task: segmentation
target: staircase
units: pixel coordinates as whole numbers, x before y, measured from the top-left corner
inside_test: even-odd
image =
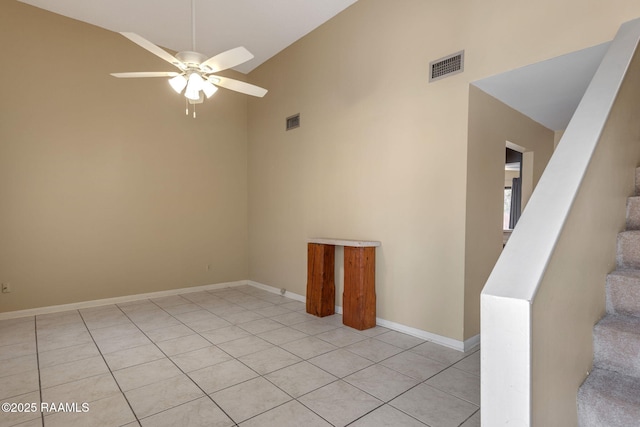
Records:
[[[640,426],[640,196],[628,198],[626,230],[618,235],[617,248],[617,269],[608,275],[606,285],[607,315],[594,326],[594,369],[579,389],[577,402],[578,406],[578,424],[582,427],[592,427]],[[640,167],[636,171],[636,194],[640,195]]]

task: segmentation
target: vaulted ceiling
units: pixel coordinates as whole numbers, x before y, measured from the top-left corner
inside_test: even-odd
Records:
[[[232,48],[243,46],[255,55],[254,59],[235,68],[236,71],[247,73],[357,1],[350,0],[195,0],[196,49],[192,49],[192,0],[18,0],[24,3],[117,32],[134,32],[160,46],[177,51],[195,50],[210,57]]]

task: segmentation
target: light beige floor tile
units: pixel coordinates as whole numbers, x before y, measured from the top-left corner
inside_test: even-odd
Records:
[[[38,352],[42,352],[52,350],[69,347],[81,344],[93,343],[93,341],[88,331],[84,327],[84,329],[62,334],[50,335],[45,338],[41,338],[39,333],[38,336]]]
[[[89,403],[88,413],[58,413],[45,416],[46,425],[48,427],[118,427],[136,420],[122,393]]]
[[[174,316],[178,314],[185,313],[193,311],[198,311],[202,309],[202,307],[193,303],[186,301],[183,304],[164,308],[165,311]]]
[[[108,326],[107,327],[94,329],[90,332],[93,338],[97,343],[99,343],[123,336],[141,333],[139,329],[136,325],[131,322]]]
[[[211,346],[211,343],[201,336],[197,334],[193,335],[191,335],[173,339],[159,342],[155,344],[168,356],[172,356]]]
[[[279,329],[283,327],[281,323],[268,319],[262,318],[261,319],[239,324],[238,326],[252,334],[256,335],[265,332],[272,330]]]
[[[385,333],[375,336],[375,340],[376,339],[384,342],[406,350],[414,347],[425,342],[424,340],[402,333],[395,331],[390,331]]]
[[[265,350],[273,347],[273,344],[270,343],[255,336],[250,336],[248,337],[242,338],[232,341],[225,342],[217,345],[219,348],[237,358],[263,350]]]
[[[169,327],[182,324],[179,320],[168,314],[165,316],[159,317],[156,319],[152,319],[147,321],[143,321],[135,322],[136,326],[145,333],[157,329],[167,328]]]
[[[29,407],[28,412],[27,410],[19,411],[17,407],[11,409],[16,411],[12,412],[0,413],[0,426],[5,427],[17,425],[33,420],[40,420],[41,416],[40,410],[40,395],[39,391],[35,391],[29,393],[8,398],[0,398],[3,402],[19,404],[35,404],[36,408]]]
[[[150,330],[146,334],[152,341],[156,343],[186,336],[196,334],[193,330],[184,325],[176,325],[165,328]]]
[[[393,427],[397,426],[408,427],[425,427],[425,425],[419,421],[388,405],[383,405],[348,426],[353,427]]]
[[[265,378],[296,399],[301,396],[337,380],[336,377],[321,369],[307,362],[302,362],[265,375]]]
[[[190,302],[181,296],[177,295],[173,295],[171,296],[162,297],[156,298],[152,298],[150,301],[154,303],[160,307],[165,308],[177,306],[185,304]]]
[[[411,351],[421,355],[448,365],[451,365],[461,360],[471,353],[465,353],[455,350],[430,342],[426,342],[411,349]]]
[[[295,329],[305,333],[309,335],[315,335],[319,334],[339,328],[341,326],[328,322],[324,322],[318,319],[314,319],[308,321],[291,325],[291,327]]]
[[[2,377],[19,374],[25,372],[27,372],[38,369],[37,356],[34,354],[28,354],[30,355],[20,356],[15,358],[3,360],[0,364],[0,382]]]
[[[337,347],[324,341],[314,337],[307,337],[299,340],[289,342],[281,345],[282,348],[304,359],[309,359],[334,350],[338,348]]]
[[[328,342],[338,347],[343,347],[366,339],[366,337],[360,334],[351,331],[347,328],[343,327],[341,327],[316,335],[316,337]]]
[[[342,381],[337,381],[303,396],[298,400],[304,405],[316,413],[336,427],[345,426],[381,405],[381,401]]]
[[[260,315],[250,310],[243,310],[245,311],[240,311],[232,313],[221,315],[222,318],[230,323],[238,325],[239,324],[261,319],[265,319]]]
[[[396,371],[390,369],[378,364],[376,364],[346,377],[343,380],[385,402],[389,401],[413,387],[417,385],[420,381],[410,377],[403,375]]]
[[[471,373],[477,376],[480,376],[480,369],[481,367],[480,362],[480,358],[481,354],[479,350],[458,362],[453,366],[464,371]]]
[[[313,319],[316,317],[298,311],[294,311],[294,312],[272,317],[271,319],[283,324],[287,326],[290,326],[308,321]]]
[[[39,353],[38,358],[38,362],[41,369],[59,364],[73,362],[92,357],[100,356],[100,354],[94,342],[83,344]]]
[[[190,427],[229,427],[235,424],[215,403],[213,403],[209,397],[204,397],[167,410],[147,418],[142,419],[141,423],[143,427],[175,427],[179,426]]]
[[[128,324],[132,322],[129,319],[121,310],[114,306],[114,308],[109,310],[93,311],[87,311],[81,310],[81,314],[85,322],[88,329],[91,330],[123,324]]]
[[[0,361],[23,356],[36,353],[36,349],[35,340],[34,341],[15,344],[6,345],[0,346]]]
[[[227,342],[251,336],[251,334],[243,329],[236,326],[229,326],[225,327],[200,333],[203,337],[213,344],[218,345]]]
[[[124,392],[177,376],[182,375],[182,372],[167,358],[161,359],[139,365],[137,365],[113,372],[113,375]]]
[[[291,397],[267,381],[263,378],[256,378],[212,394],[211,396],[216,403],[237,423],[241,422],[262,413],[291,400]]]
[[[399,348],[372,338],[369,339],[355,343],[345,347],[345,349],[377,363],[403,351]]]
[[[390,329],[380,326],[375,326],[375,327],[360,331],[353,328],[350,328],[355,332],[361,334],[368,337],[374,337],[387,332],[391,330]]]
[[[421,381],[425,380],[445,369],[447,365],[441,363],[412,352],[406,351],[383,361],[379,364]]]
[[[232,324],[221,318],[217,316],[213,319],[209,319],[190,321],[184,322],[189,328],[198,333],[206,332],[215,330],[227,327],[232,326]]]
[[[114,371],[164,358],[167,357],[153,344],[149,344],[105,354],[104,357],[111,370]]]
[[[134,332],[112,338],[99,341],[96,340],[98,346],[102,354],[106,354],[141,346],[151,344],[151,342],[144,334],[139,331],[134,331]]]
[[[29,342],[35,339],[35,327],[33,322],[22,322],[6,327],[0,326],[0,346],[24,343]]]
[[[42,421],[40,417],[29,420],[23,423],[18,424],[12,427],[41,427],[43,426]]]
[[[302,426],[307,427],[331,427],[331,425],[297,401],[291,401],[286,403],[241,423],[240,427],[298,427]]]
[[[206,320],[213,321],[219,319],[219,317],[204,309],[201,309],[196,311],[192,311],[175,314],[174,313],[174,317],[184,323],[200,321]]]
[[[114,395],[121,394],[120,390],[118,386],[110,373],[107,373],[90,377],[48,388],[42,388],[42,398],[44,402],[75,402],[79,403],[96,401]]]
[[[255,378],[259,375],[252,370],[236,360],[232,360],[224,362],[194,371],[189,373],[189,376],[208,394],[233,386],[245,381]]]
[[[274,371],[300,362],[302,359],[278,347],[273,347],[268,349],[257,352],[238,358],[239,362],[240,361],[261,375],[264,375]]]
[[[170,357],[176,365],[185,372],[190,372],[230,360],[233,358],[215,346],[211,345],[211,346]]]
[[[302,332],[289,327],[285,327],[284,328],[282,324],[280,328],[257,334],[257,336],[275,345],[281,345],[293,341],[308,337],[307,335]]]
[[[292,311],[277,305],[271,305],[271,306],[259,309],[256,309],[255,312],[267,318],[285,314],[289,313]]]
[[[108,368],[101,356],[96,356],[77,361],[60,364],[41,369],[40,372],[40,380],[42,388],[47,388],[89,377],[109,372]]]
[[[367,367],[373,364],[371,361],[355,354],[343,349],[338,349],[310,359],[308,361],[337,377],[342,378]]]
[[[127,398],[138,418],[144,418],[199,398],[205,396],[201,391],[185,374],[162,381],[158,382],[139,388],[125,392]]]
[[[390,405],[425,423],[430,426],[436,427],[443,426],[458,426],[464,422],[468,417],[478,410],[477,406],[436,389],[425,384],[421,384],[416,387],[408,391],[390,402]]]
[[[305,303],[297,301],[293,301],[289,302],[283,302],[280,306],[287,309],[298,312],[307,310],[306,309],[306,307]]]
[[[461,425],[461,427],[481,427],[481,412],[479,409],[477,412]]]
[[[479,406],[480,404],[480,378],[473,374],[452,367],[445,370],[426,381],[425,383],[433,387]]]

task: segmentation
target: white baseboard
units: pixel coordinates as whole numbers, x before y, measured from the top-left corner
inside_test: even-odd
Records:
[[[100,306],[148,299],[202,291],[222,289],[223,288],[239,286],[248,284],[246,280],[214,284],[193,287],[173,289],[169,290],[147,293],[80,302],[60,305],[50,306],[0,313],[0,320],[54,313],[65,311],[82,309]]]
[[[480,334],[464,341],[456,340],[404,325],[376,317],[376,324],[383,327],[400,332],[460,351],[465,352],[477,347],[480,343]],[[274,293],[281,294],[280,289],[253,281],[246,281],[251,286]],[[284,296],[299,301],[306,302],[306,297],[301,295],[286,291]],[[342,306],[335,305],[335,313],[342,314]]]
[[[0,320],[54,313],[71,310],[75,310],[107,305],[175,295],[247,285],[273,293],[281,295],[281,289],[250,280],[242,280],[238,281],[214,284],[146,293],[67,304],[0,313]],[[469,351],[480,344],[480,334],[464,341],[456,340],[380,318],[376,318],[376,323],[381,326],[460,351]],[[306,302],[306,297],[286,290],[283,296],[297,301]],[[342,315],[342,306],[335,306],[335,312]]]
[[[306,297],[286,290],[284,294],[282,294],[282,290],[268,285],[262,284],[258,282],[247,280],[247,284],[260,289],[273,293],[281,295],[294,300],[302,302],[306,302]]]

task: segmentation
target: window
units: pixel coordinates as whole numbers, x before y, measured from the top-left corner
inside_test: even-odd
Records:
[[[511,195],[512,191],[511,187],[504,187],[504,204],[503,225],[503,229],[508,231],[510,222],[511,202]]]

